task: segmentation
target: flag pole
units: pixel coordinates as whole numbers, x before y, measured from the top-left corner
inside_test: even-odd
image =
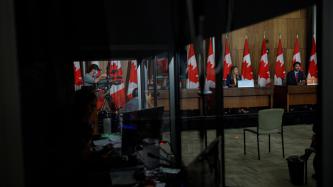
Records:
[[[282,39],[282,35],[280,31],[279,33],[279,40],[281,40]],[[277,42],[279,43],[281,41]],[[279,45],[280,44],[278,44],[278,45]],[[277,48],[277,50],[278,50],[278,49]]]
[[[229,33],[226,33],[225,40],[226,38],[224,45],[224,50],[222,51],[223,57],[224,59],[225,53],[225,49],[228,41]],[[222,70],[223,72],[223,67]],[[228,45],[229,45],[229,44],[228,43]]]

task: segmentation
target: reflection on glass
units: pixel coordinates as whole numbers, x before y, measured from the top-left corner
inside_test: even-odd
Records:
[[[203,47],[203,60],[200,62],[196,58],[195,50],[193,44],[186,45],[186,52],[182,55],[181,53],[179,62],[180,66],[179,72],[180,82],[180,107],[182,114],[186,116],[199,115],[214,115],[215,103],[215,63],[215,38],[208,38],[202,43]],[[199,75],[200,71],[204,71],[203,72],[205,79],[204,93],[200,94]],[[203,68],[204,69],[200,70],[200,67],[200,63]]]
[[[164,111],[167,112],[169,111],[169,83],[168,72],[169,74],[168,65],[168,55],[167,53],[163,53],[149,59],[144,60],[144,66],[146,70],[145,73],[146,82],[145,80],[146,88],[148,88],[144,91],[145,95],[145,102],[144,106],[147,108],[162,106],[164,107]]]

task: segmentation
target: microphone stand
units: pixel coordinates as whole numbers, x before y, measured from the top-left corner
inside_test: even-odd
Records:
[[[109,113],[111,111],[110,102],[111,104],[110,90],[111,86],[112,86],[110,82],[109,83],[110,77],[110,73],[109,75],[110,67],[110,62],[109,60],[107,65],[106,72],[107,75],[106,80],[106,87],[104,88],[106,93],[105,95],[104,93],[104,100],[102,108],[101,106],[101,111],[105,110],[105,106],[107,105],[109,109]]]

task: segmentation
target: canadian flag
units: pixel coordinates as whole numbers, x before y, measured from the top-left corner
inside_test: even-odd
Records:
[[[259,88],[260,87],[266,87],[266,85],[270,83],[270,74],[268,60],[266,44],[266,40],[265,35],[262,44],[262,49],[261,58],[259,64],[258,81]]]
[[[80,87],[81,85],[82,87],[83,81],[81,72],[80,63],[81,62],[76,61],[72,64],[74,65],[74,78],[75,90],[79,89]]]
[[[214,39],[210,38],[209,43],[208,56],[206,70],[207,73],[206,78],[206,85],[208,91],[209,89],[210,88],[215,88],[215,57],[213,47],[213,40]]]
[[[253,72],[251,64],[251,60],[249,51],[248,42],[247,38],[245,39],[244,50],[243,56],[242,69],[242,79],[245,80],[253,80]]]
[[[113,61],[109,62],[109,71],[108,73],[111,78],[117,84],[112,84],[111,88],[110,89],[110,94],[112,99],[111,103],[112,101],[114,103],[116,108],[118,109],[124,106],[125,102],[125,90],[123,81],[122,77],[122,73],[121,62],[119,61]]]
[[[130,74],[129,79],[127,93],[127,97],[129,101],[130,99],[134,97],[133,96],[132,94],[134,89],[138,88],[138,84],[137,71],[137,62],[136,60],[132,60],[130,64]]]
[[[187,81],[186,88],[191,89],[195,89],[199,88],[198,70],[198,68],[196,60],[194,51],[193,44],[189,44],[188,46],[187,55]]]
[[[308,75],[307,79],[311,79],[313,78],[317,79],[318,77],[317,59],[316,52],[316,40],[314,35],[312,39],[312,44],[310,60],[309,64]]]
[[[294,49],[292,63],[292,68],[290,69],[293,69],[294,63],[297,62],[301,63],[300,49],[299,44],[298,38],[298,34],[297,33],[294,45]]]
[[[281,40],[280,38],[279,40],[277,52],[276,62],[275,67],[274,84],[275,85],[282,85],[283,81],[284,80],[286,75],[285,68],[284,60],[283,51]]]
[[[230,72],[232,66],[232,62],[231,58],[230,51],[228,43],[228,41],[226,38],[225,43],[225,52],[224,59],[223,64],[224,62],[223,75],[223,80],[226,80],[228,75]]]

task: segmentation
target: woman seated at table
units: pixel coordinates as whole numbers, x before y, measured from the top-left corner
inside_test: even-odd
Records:
[[[242,78],[241,77],[237,66],[233,66],[230,71],[229,75],[227,77],[226,82],[226,86],[229,87],[238,87],[238,80],[242,80]],[[243,108],[241,108],[237,110],[237,113],[248,113],[249,111]],[[230,112],[232,112],[231,110]]]
[[[238,80],[242,80],[242,78],[241,77],[237,66],[233,66],[230,71],[230,72],[227,77],[226,82],[226,86],[229,87],[237,87],[238,85]]]

